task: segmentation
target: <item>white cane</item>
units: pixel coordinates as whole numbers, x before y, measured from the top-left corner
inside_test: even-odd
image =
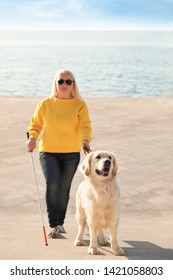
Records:
[[[44,237],[45,245],[48,246],[47,235],[46,236],[46,231],[44,223],[43,214],[41,205],[39,192],[38,187],[36,175],[34,163],[33,156],[32,152],[30,152],[31,165],[32,165],[33,174],[35,186],[37,197],[39,209],[41,220],[43,232]],[[27,131],[27,139],[29,139],[29,134]]]

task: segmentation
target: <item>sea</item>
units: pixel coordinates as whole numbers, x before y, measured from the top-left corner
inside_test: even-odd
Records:
[[[83,97],[152,97],[160,96],[165,97],[173,97],[173,31],[54,31],[0,31],[0,96],[46,96],[50,95],[53,81],[56,74],[61,68],[68,69],[74,73],[80,92]]]

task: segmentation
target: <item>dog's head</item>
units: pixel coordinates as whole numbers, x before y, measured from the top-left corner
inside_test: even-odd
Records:
[[[86,157],[80,166],[80,171],[86,176],[96,177],[100,177],[100,179],[111,179],[111,178],[116,176],[117,172],[117,166],[114,154],[106,151],[98,151],[94,152],[90,152]]]

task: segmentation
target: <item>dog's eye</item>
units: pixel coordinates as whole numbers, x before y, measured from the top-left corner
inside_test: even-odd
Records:
[[[111,160],[111,156],[109,156],[110,161]]]
[[[100,159],[102,157],[99,155],[95,157],[97,158],[95,159]]]

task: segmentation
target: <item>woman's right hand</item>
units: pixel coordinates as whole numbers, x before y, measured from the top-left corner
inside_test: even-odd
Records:
[[[26,148],[28,152],[33,152],[33,151],[36,147],[36,139],[33,138],[29,139],[26,143]]]

